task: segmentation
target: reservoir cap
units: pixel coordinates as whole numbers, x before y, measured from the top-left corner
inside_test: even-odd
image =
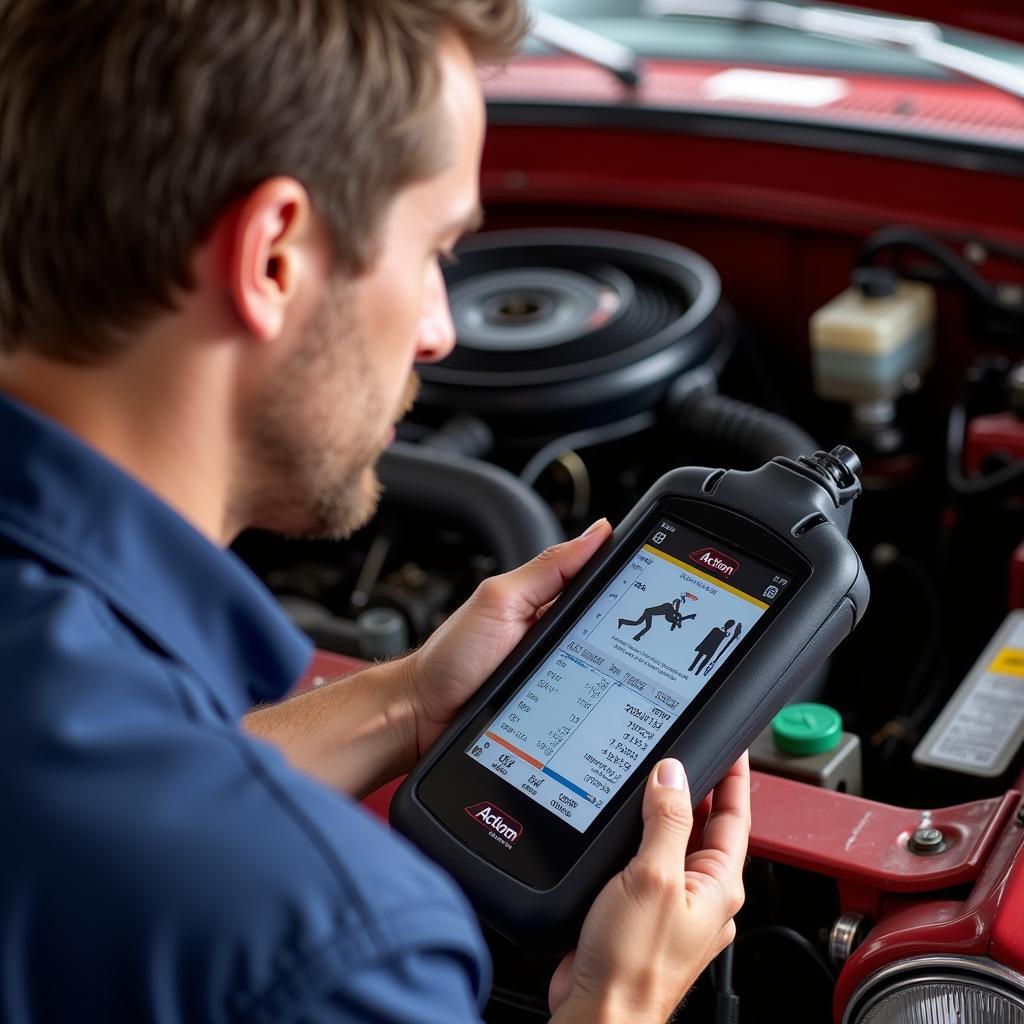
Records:
[[[775,744],[782,752],[794,755],[805,756],[820,754],[833,749],[839,744],[842,733],[842,720],[839,712],[827,705],[816,703],[796,703],[788,706],[778,713],[772,721],[772,731]]]
[[[895,294],[898,282],[898,278],[894,270],[888,267],[880,266],[866,266],[856,268],[851,275],[851,283],[864,297],[873,299],[890,297]]]

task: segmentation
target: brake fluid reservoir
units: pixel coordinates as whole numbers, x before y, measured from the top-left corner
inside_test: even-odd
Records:
[[[925,284],[900,280],[888,267],[861,267],[852,274],[852,286],[812,315],[810,331],[815,391],[821,398],[863,406],[873,404],[889,405],[914,386],[931,363],[934,337],[935,299],[933,288]]]

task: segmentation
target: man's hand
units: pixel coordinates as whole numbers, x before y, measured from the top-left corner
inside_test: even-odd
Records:
[[[579,537],[550,548],[516,570],[485,580],[471,597],[407,660],[406,676],[416,728],[416,758],[421,757],[465,703],[512,650],[547,607],[611,534],[610,524],[602,518]]]
[[[612,532],[607,520],[600,520],[581,537],[549,549],[517,570],[489,579],[412,655],[373,666],[308,693],[250,712],[243,722],[247,731],[277,746],[297,768],[336,789],[359,798],[411,768],[470,697],[515,646],[548,605]]]
[[[746,754],[715,789],[701,843],[686,856],[693,820],[689,794],[681,763],[671,758],[659,763],[649,778],[643,804],[644,834],[637,855],[600,893],[584,922],[577,950],[565,958],[552,978],[549,994],[553,1024],[618,1024],[663,1024],[706,966],[736,936],[733,919],[743,902],[742,872],[750,826],[749,773]]]

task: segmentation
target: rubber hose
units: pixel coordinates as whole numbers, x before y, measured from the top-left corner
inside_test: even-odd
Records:
[[[420,441],[421,445],[474,459],[484,459],[494,447],[494,436],[487,424],[478,418],[467,415],[457,415],[450,419],[434,432],[426,436]]]
[[[694,394],[684,398],[675,406],[674,415],[676,427],[690,439],[712,443],[743,463],[757,468],[778,455],[795,459],[802,455],[810,455],[821,447],[808,433],[791,421],[779,415],[749,404],[718,394]]]
[[[498,572],[508,571],[531,559],[544,549],[565,539],[561,526],[551,510],[534,491],[512,474],[494,465],[436,449],[395,442],[383,454],[377,465],[378,475],[384,487],[384,505],[402,505],[414,513],[426,512],[471,529],[480,537],[496,560]]]

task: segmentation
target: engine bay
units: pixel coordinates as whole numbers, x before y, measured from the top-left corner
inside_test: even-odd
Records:
[[[684,465],[752,469],[771,459],[849,444],[864,463],[863,490],[850,533],[871,580],[872,600],[862,623],[804,696],[840,712],[844,740],[834,753],[797,762],[767,740],[754,750],[754,830],[737,942],[700,980],[676,1019],[712,1021],[721,994],[738,995],[744,1019],[802,1021],[1024,1020],[1024,966],[1021,778],[1024,731],[1024,367],[1024,231],[999,219],[1020,179],[1002,166],[885,152],[884,145],[846,154],[826,140],[756,139],[638,123],[621,128],[568,114],[558,126],[498,94],[483,174],[488,230],[463,244],[445,275],[460,345],[444,363],[421,367],[421,397],[379,466],[385,494],[374,522],[345,542],[301,542],[249,533],[235,547],[323,651],[364,660],[394,656],[422,642],[485,576],[511,568],[604,515],[616,523],[660,474]],[[544,1020],[550,966],[496,945],[497,977],[489,1020]],[[913,1016],[898,1000],[933,984],[935,1017]],[[1002,992],[1006,1017],[949,1015]],[[956,1000],[942,987],[959,978]]]

